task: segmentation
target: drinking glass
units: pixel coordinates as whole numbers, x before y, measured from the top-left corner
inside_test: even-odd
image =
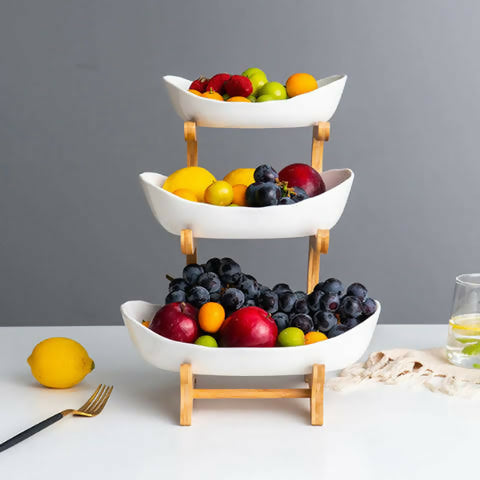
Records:
[[[480,368],[480,273],[474,273],[472,274],[464,274],[457,276],[455,286],[452,309],[449,324],[447,344],[447,356],[450,362],[456,365],[469,368]]]

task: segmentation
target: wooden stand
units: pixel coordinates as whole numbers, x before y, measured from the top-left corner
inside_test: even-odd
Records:
[[[180,368],[180,424],[183,426],[190,426],[192,421],[193,399],[276,399],[299,398],[310,398],[310,420],[312,425],[320,426],[323,425],[323,399],[325,376],[325,369],[324,365],[315,364],[312,368],[312,374],[305,376],[305,380],[308,384],[310,388],[274,389],[205,389],[195,388],[195,380],[192,373],[192,369],[190,364],[182,364]]]
[[[186,426],[191,425],[193,406],[193,399],[211,399],[228,398],[245,399],[268,398],[310,398],[311,425],[323,425],[323,397],[325,377],[325,365],[316,364],[312,366],[312,373],[304,377],[310,388],[274,389],[196,389],[191,364],[182,364],[180,368],[180,424]],[[307,279],[307,293],[311,292],[319,280],[320,268],[320,255],[328,253],[329,243],[329,230],[317,230],[316,234],[309,238],[308,268]],[[323,158],[324,142],[329,140],[330,124],[326,122],[320,122],[313,127],[311,161],[311,166],[321,173],[323,166]],[[198,166],[198,146],[195,122],[184,122],[184,134],[187,145],[187,166]],[[186,256],[186,264],[197,263],[197,251],[192,230],[186,229],[181,231],[180,241],[182,253]]]

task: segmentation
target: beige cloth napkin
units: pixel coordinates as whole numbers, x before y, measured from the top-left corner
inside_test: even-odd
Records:
[[[376,352],[371,354],[366,362],[357,363],[341,371],[338,376],[330,379],[327,383],[327,387],[333,390],[340,391],[352,388],[368,382],[378,382],[387,384],[410,383],[421,384],[433,391],[451,395],[470,396],[480,391],[480,370],[458,367],[449,363],[446,357],[446,352],[444,348],[436,348],[425,350],[395,349]]]

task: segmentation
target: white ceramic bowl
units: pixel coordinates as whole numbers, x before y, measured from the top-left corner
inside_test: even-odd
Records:
[[[286,128],[311,126],[320,121],[329,121],[335,112],[341,98],[347,77],[346,75],[334,75],[317,81],[319,88],[311,92],[294,97],[290,99],[258,103],[241,103],[225,102],[210,100],[188,92],[189,87],[192,81],[176,76],[168,76],[164,77],[170,99],[177,114],[185,121],[195,121],[198,126],[221,128]]]
[[[212,348],[173,341],[155,333],[141,324],[143,320],[150,321],[161,306],[141,301],[128,301],[121,306],[122,317],[135,346],[145,360],[156,367],[178,373],[181,363],[190,363],[194,374],[237,376],[263,376],[292,375],[310,373],[312,365],[316,363],[325,364],[326,370],[329,371],[341,369],[359,360],[368,347],[380,314],[381,306],[377,300],[377,311],[365,321],[352,329],[336,337],[320,342],[299,347],[249,348]]]
[[[348,169],[323,171],[322,176],[328,190],[322,194],[292,205],[273,206],[260,208],[244,207],[223,207],[188,201],[161,188],[167,177],[156,173],[141,173],[140,180],[149,205],[156,219],[168,232],[179,235],[182,229],[191,229],[196,238],[248,239],[277,238],[290,238],[314,235],[318,229],[329,230],[336,224],[342,214],[350,192],[354,176],[353,172]]]

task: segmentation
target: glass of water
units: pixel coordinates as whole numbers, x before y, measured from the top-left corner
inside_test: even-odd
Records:
[[[449,325],[447,345],[447,356],[450,362],[456,365],[469,368],[480,368],[480,274],[465,274],[459,275],[456,279],[453,303]]]

